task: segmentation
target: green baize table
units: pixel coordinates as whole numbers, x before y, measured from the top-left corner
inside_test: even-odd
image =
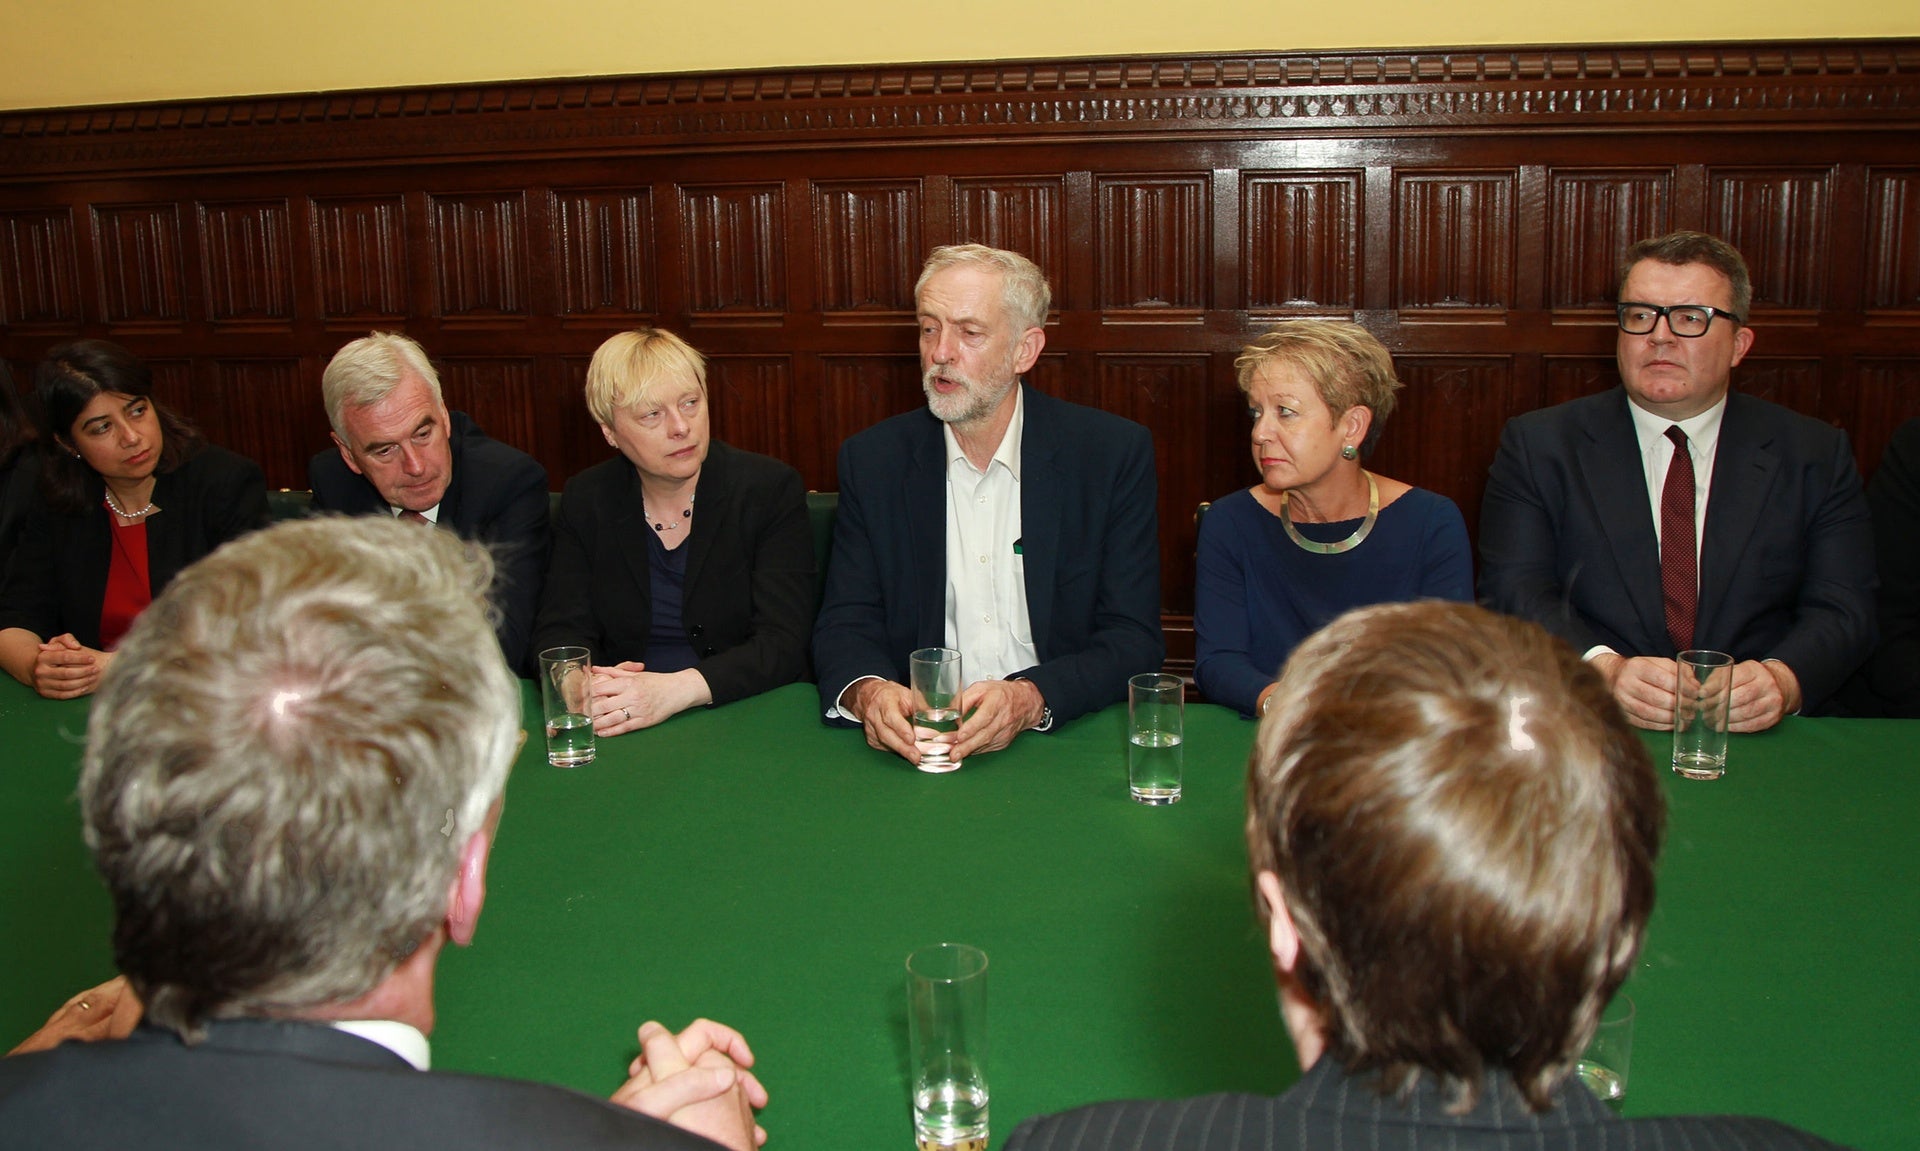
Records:
[[[1184,802],[1150,809],[1126,798],[1123,708],[1111,708],[936,777],[867,747],[859,732],[822,727],[810,684],[676,718],[653,730],[602,741],[596,762],[568,770],[546,765],[529,684],[530,737],[511,779],[476,944],[441,960],[435,1067],[550,1081],[604,1096],[620,1083],[643,1018],[678,1026],[706,1014],[743,1030],[773,1101],[762,1117],[774,1148],[804,1151],[910,1148],[903,963],[912,948],[944,940],[976,944],[990,955],[990,1078],[995,1143],[1024,1116],[1108,1097],[1281,1090],[1297,1077],[1249,894],[1241,836],[1244,767],[1255,725],[1209,704],[1189,706]],[[1746,1112],[1777,1117],[1865,1149],[1920,1147],[1920,1092],[1913,1087],[1920,1026],[1919,722],[1791,719],[1771,734],[1733,737],[1728,776],[1708,784],[1666,777],[1672,810],[1654,923],[1629,991],[1639,1008],[1625,1113]],[[0,855],[8,880],[0,899],[0,1036],[23,1037],[72,992],[112,975],[108,900],[86,862],[73,790],[87,703],[51,703],[0,682]],[[1647,737],[1663,765],[1667,738]]]

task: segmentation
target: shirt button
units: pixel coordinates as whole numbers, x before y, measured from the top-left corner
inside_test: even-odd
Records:
[[[983,564],[988,563],[990,558],[986,555],[983,554],[978,557],[978,561]]]
[[[983,623],[990,624],[993,622],[993,618],[990,614],[982,616]]]

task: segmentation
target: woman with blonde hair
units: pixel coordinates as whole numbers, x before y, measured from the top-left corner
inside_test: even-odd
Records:
[[[534,632],[534,651],[560,645],[586,645],[595,659],[591,709],[597,735],[610,736],[651,726],[691,707],[723,704],[803,678],[814,610],[814,558],[804,490],[799,474],[788,464],[711,439],[704,357],[671,332],[644,327],[615,335],[597,349],[587,372],[585,400],[606,441],[620,456],[589,468],[568,482],[554,526],[554,548]]]
[[[1215,501],[1202,523],[1198,544],[1195,593],[1196,681],[1207,698],[1250,714],[1265,710],[1279,666],[1303,639],[1350,608],[1372,603],[1424,599],[1473,600],[1471,558],[1463,517],[1446,497],[1368,471],[1364,465],[1401,388],[1387,350],[1363,328],[1353,323],[1298,319],[1280,324],[1244,348],[1235,365],[1239,387],[1247,397],[1252,453],[1261,482]]]

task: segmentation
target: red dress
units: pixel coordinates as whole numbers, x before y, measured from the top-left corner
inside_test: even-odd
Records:
[[[116,516],[112,525],[112,550],[102,608],[100,635],[102,650],[112,651],[140,613],[150,604],[152,597],[149,570],[146,523],[144,519],[131,525],[120,525]]]

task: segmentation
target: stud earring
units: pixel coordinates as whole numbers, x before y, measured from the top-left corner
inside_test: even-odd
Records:
[[[1358,453],[1357,449],[1354,445],[1348,444],[1342,446],[1341,453],[1342,458],[1348,460],[1353,460],[1357,458]]]

